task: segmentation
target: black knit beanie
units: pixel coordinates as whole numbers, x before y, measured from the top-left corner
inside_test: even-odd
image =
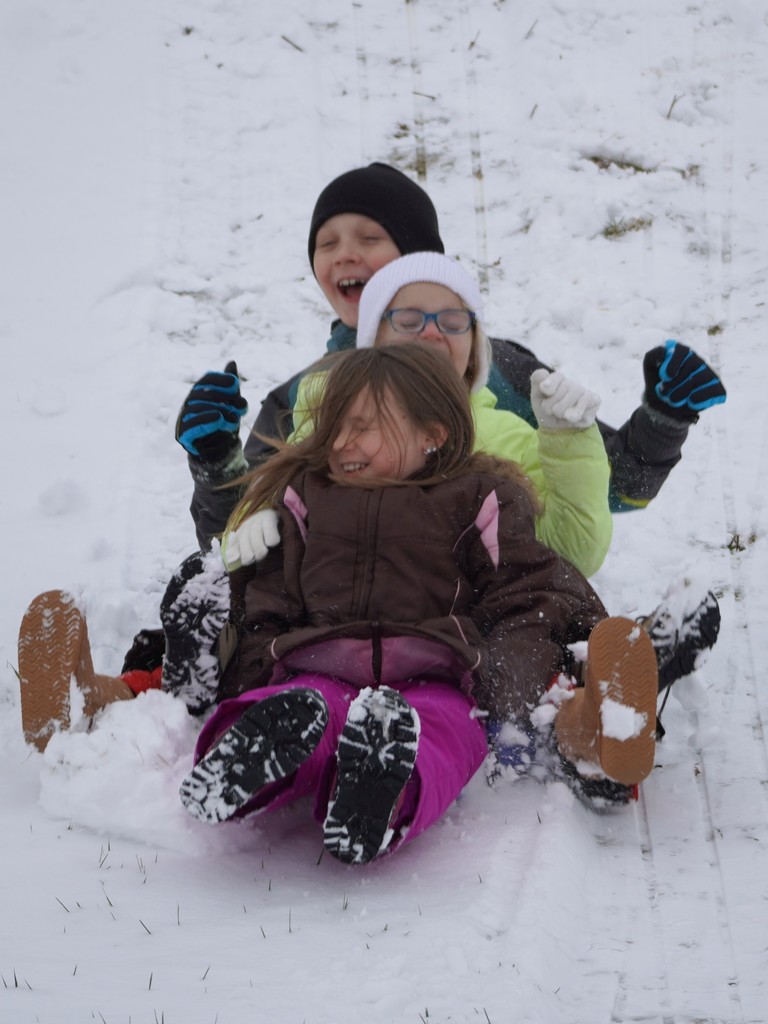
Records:
[[[396,168],[377,162],[345,173],[333,180],[321,193],[314,208],[309,231],[308,251],[311,266],[313,261],[317,233],[324,223],[337,214],[354,213],[369,217],[386,229],[402,255],[421,251],[444,252],[444,246],[440,237],[436,211],[427,193],[418,185]]]

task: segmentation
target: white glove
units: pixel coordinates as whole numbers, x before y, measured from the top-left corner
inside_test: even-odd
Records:
[[[229,571],[263,560],[270,549],[280,543],[279,520],[277,513],[274,509],[261,509],[249,517],[238,527],[225,535],[222,547],[222,555],[225,565]]]
[[[588,428],[593,424],[600,404],[600,398],[580,385],[567,379],[559,372],[551,372],[542,368],[533,372],[531,376],[531,404],[539,426],[549,430],[579,430]]]

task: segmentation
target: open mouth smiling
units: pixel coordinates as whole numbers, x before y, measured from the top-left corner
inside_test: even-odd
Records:
[[[343,278],[338,281],[337,287],[344,297],[348,299],[359,300],[362,291],[367,281],[359,278]]]

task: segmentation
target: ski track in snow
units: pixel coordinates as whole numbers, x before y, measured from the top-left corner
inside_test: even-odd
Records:
[[[252,823],[213,829],[187,818],[176,796],[199,727],[161,694],[107,710],[92,733],[57,738],[42,759],[20,743],[15,678],[8,668],[0,692],[5,769],[0,778],[9,865],[28,866],[35,885],[6,878],[0,964],[10,1021],[60,1024],[89,1019],[235,1024],[253,1019],[349,1024],[360,1021],[681,1024],[756,1024],[765,1020],[765,927],[768,758],[764,676],[768,611],[765,502],[768,467],[768,409],[750,375],[764,375],[764,286],[768,264],[751,221],[767,191],[749,188],[768,169],[768,144],[757,129],[765,107],[768,28],[754,5],[593,3],[419,2],[330,2],[320,10],[288,0],[268,19],[243,0],[216,5],[194,0],[161,8],[144,3],[122,12],[125,45],[139,56],[135,100],[143,112],[139,258],[97,296],[73,359],[94,383],[87,396],[104,423],[121,425],[110,450],[122,470],[103,464],[105,498],[67,448],[48,492],[29,482],[57,514],[4,512],[9,536],[36,528],[40,563],[10,570],[2,650],[13,664],[16,623],[35,587],[67,585],[84,598],[100,666],[115,672],[135,627],[155,624],[164,581],[194,545],[185,459],[170,439],[179,404],[197,376],[236,358],[254,418],[260,396],[320,353],[330,319],[305,261],[308,216],[320,187],[342,170],[380,158],[419,178],[435,200],[447,249],[480,274],[492,333],[518,338],[573,377],[604,380],[603,418],[618,424],[640,394],[639,356],[672,335],[701,349],[725,374],[729,404],[704,416],[656,505],[616,521],[614,549],[595,582],[609,607],[633,615],[649,609],[667,582],[687,572],[717,590],[723,611],[722,639],[695,681],[708,700],[669,701],[655,770],[635,807],[619,814],[594,816],[561,784],[507,779],[490,789],[479,776],[440,823],[402,852],[361,872],[327,858],[307,803]],[[74,90],[92,69],[75,42],[118,52],[121,32],[91,0],[67,0],[67,14],[17,7],[11,41],[30,31],[58,45],[56,71]],[[13,406],[40,449],[52,433],[39,410],[80,437],[87,423],[75,370],[55,357],[50,366],[71,388],[43,391],[28,409],[22,374]],[[613,241],[601,236],[605,226],[638,217],[652,224]],[[617,84],[615,92],[591,89],[601,73]],[[74,543],[43,558],[58,533]],[[142,43],[128,32],[129,17],[142,26]]]

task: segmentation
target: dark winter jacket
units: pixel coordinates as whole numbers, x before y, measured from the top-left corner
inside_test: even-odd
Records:
[[[671,470],[681,458],[681,450],[688,433],[688,425],[661,415],[641,405],[618,431],[598,421],[611,466],[609,501],[612,512],[642,508],[655,497]],[[219,487],[259,463],[273,451],[255,435],[288,437],[293,427],[291,415],[300,381],[308,370],[304,370],[266,396],[244,451],[238,443],[232,452],[218,463],[210,464],[190,455],[189,463],[194,483],[191,511],[201,547],[208,548],[212,537],[221,534],[239,497],[237,489]],[[513,341],[492,339],[493,361],[488,387],[497,397],[497,407],[517,414],[533,426],[537,426],[530,400],[530,376],[534,370],[545,366],[532,352]],[[326,349],[331,353],[354,347],[357,332],[336,320]]]
[[[482,708],[503,719],[536,702],[563,663],[563,645],[586,638],[594,624],[607,613],[583,575],[535,539],[533,508],[522,485],[490,474],[474,473],[432,486],[389,486],[375,489],[335,484],[324,475],[308,472],[293,482],[280,502],[282,549],[267,562],[234,572],[232,582],[241,614],[237,660],[226,670],[221,696],[228,696],[300,673],[315,672],[340,678],[358,687],[422,678],[445,681],[472,693]]]

